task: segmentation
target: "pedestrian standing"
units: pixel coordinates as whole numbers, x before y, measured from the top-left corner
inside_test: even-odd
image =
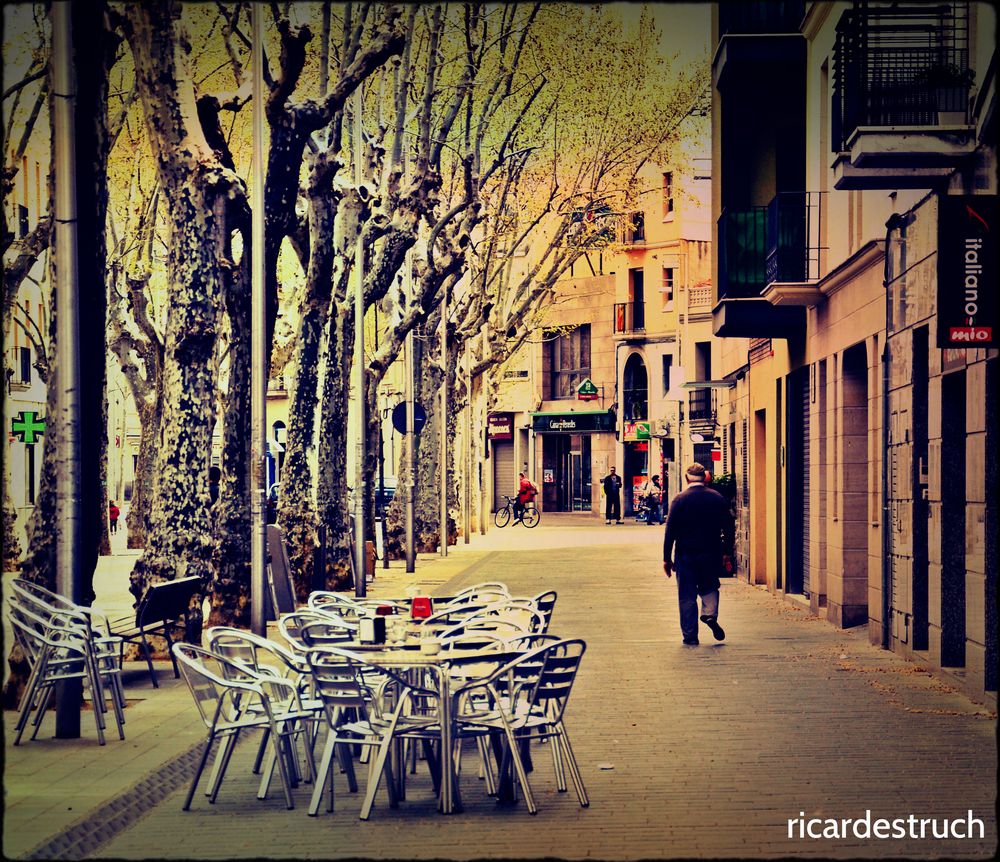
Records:
[[[643,498],[643,502],[647,512],[646,519],[647,524],[651,524],[662,523],[661,510],[662,489],[659,479],[659,475],[654,475],[644,483],[640,490]]]
[[[680,621],[684,645],[698,645],[698,597],[701,597],[701,620],[711,629],[716,640],[723,640],[726,634],[718,622],[720,575],[730,566],[735,527],[728,503],[722,495],[705,485],[705,467],[695,462],[685,471],[686,489],[671,502],[667,516],[664,544],[664,570],[668,579],[675,568],[677,575]]]
[[[613,518],[619,524],[623,523],[621,516],[621,498],[622,478],[616,474],[616,468],[612,465],[609,475],[602,480],[603,491],[606,498],[606,523],[610,524]]]
[[[108,509],[110,532],[112,534],[116,534],[118,527],[118,520],[120,515],[120,511],[113,500],[109,502],[109,511]]]

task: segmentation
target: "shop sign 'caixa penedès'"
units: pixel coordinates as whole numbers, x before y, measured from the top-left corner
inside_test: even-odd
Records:
[[[944,196],[939,199],[938,247],[938,346],[942,348],[997,347],[997,270],[996,266],[997,220],[997,196],[976,195],[972,196]]]

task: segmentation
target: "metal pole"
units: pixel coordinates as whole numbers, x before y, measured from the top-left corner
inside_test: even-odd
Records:
[[[354,388],[356,395],[357,440],[356,447],[354,542],[355,593],[357,597],[366,597],[365,510],[366,493],[365,482],[366,427],[366,405],[364,351],[364,259],[365,248],[362,234],[359,233],[355,258],[356,282],[354,308],[354,323],[355,333],[353,365]],[[362,168],[361,164],[363,152],[362,127],[362,110],[363,104],[362,89],[359,84],[355,92],[353,117],[355,182],[359,188],[362,181]]]
[[[447,330],[448,302],[447,287],[445,287],[441,305],[441,324],[440,337],[442,376],[440,396],[440,409],[441,413],[439,458],[440,466],[440,555],[446,558],[448,545],[448,514],[447,483],[448,465],[447,461],[448,449],[447,427],[448,423],[448,375]]]
[[[414,353],[415,341],[414,334],[411,328],[406,337],[405,397],[406,401],[406,417],[405,454],[407,469],[407,476],[405,492],[405,545],[406,573],[415,572],[415,528],[414,505],[415,483],[415,434],[414,430],[415,418],[415,383],[414,379],[415,359]],[[405,265],[407,279],[412,289],[411,272],[411,262],[408,254]]]
[[[264,175],[265,100],[263,77],[263,6],[252,3],[252,125],[252,207],[251,243],[252,247],[251,316],[251,448],[250,471],[251,509],[251,629],[256,635],[266,636],[265,600],[266,558],[266,468],[266,352],[265,240]]]
[[[470,544],[471,520],[471,482],[472,460],[472,391],[471,354],[467,352],[466,384],[467,396],[467,402],[465,414],[464,457],[465,470],[464,483],[464,544]]]
[[[75,140],[76,92],[70,2],[55,2],[52,8],[53,43],[52,67],[55,174],[55,265],[57,309],[56,320],[58,432],[58,465],[56,495],[56,590],[76,602],[81,601],[82,519],[81,484],[79,306]],[[56,738],[80,738],[81,680],[66,680],[57,689]]]

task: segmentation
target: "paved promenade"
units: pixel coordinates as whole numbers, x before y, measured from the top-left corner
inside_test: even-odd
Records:
[[[198,793],[191,813],[180,810],[200,730],[187,691],[171,684],[154,693],[137,673],[128,694],[145,698],[128,709],[127,742],[110,739],[107,746],[43,739],[7,750],[5,855],[18,857],[119,859],[348,858],[650,858],[784,855],[991,858],[996,848],[996,717],[930,675],[866,643],[861,632],[842,632],[740,581],[724,584],[720,616],[728,638],[718,645],[704,627],[700,647],[682,647],[677,624],[676,585],[664,579],[660,562],[661,530],[639,526],[560,526],[551,515],[539,529],[494,531],[442,559],[421,560],[418,576],[424,587],[446,591],[483,580],[503,580],[516,595],[558,590],[553,630],[589,643],[566,719],[592,803],[581,810],[573,793],[557,793],[547,752],[537,754],[532,781],[541,812],[496,806],[475,776],[475,753],[469,748],[461,784],[466,812],[446,819],[436,814],[425,767],[407,785],[407,800],[391,811],[381,791],[370,821],[357,820],[361,797],[350,795],[339,775],[337,812],[307,817],[308,785],[297,790],[295,811],[286,811],[278,790],[259,802],[250,768],[255,744],[239,746],[215,806]],[[986,824],[986,840],[789,840],[787,820],[796,817],[862,818],[868,808],[875,817],[964,817],[969,809]],[[406,575],[379,570],[371,595],[402,593]],[[84,768],[107,773],[105,787],[77,792]],[[60,764],[59,781],[47,781],[52,764]]]

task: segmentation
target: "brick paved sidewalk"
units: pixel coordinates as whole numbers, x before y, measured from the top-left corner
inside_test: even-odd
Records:
[[[482,580],[504,580],[518,595],[558,589],[554,628],[560,634],[585,637],[589,645],[567,720],[592,802],[581,810],[573,793],[557,794],[547,753],[540,751],[532,781],[541,810],[533,819],[522,808],[497,808],[475,777],[475,754],[468,749],[462,783],[466,812],[448,819],[437,816],[426,770],[411,778],[405,803],[393,812],[381,792],[369,823],[356,819],[361,800],[338,782],[338,811],[307,817],[308,785],[297,790],[295,811],[286,811],[275,786],[269,799],[258,802],[249,768],[255,745],[240,745],[214,807],[199,793],[191,813],[179,810],[191,770],[190,741],[202,736],[190,698],[183,688],[158,691],[160,709],[178,708],[170,727],[189,726],[191,735],[184,743],[153,731],[152,710],[130,707],[126,744],[112,740],[101,750],[76,744],[60,781],[45,788],[41,766],[32,786],[7,764],[6,855],[22,855],[47,837],[63,831],[63,839],[47,843],[45,858],[402,858],[575,858],[630,859],[687,856],[960,856],[989,859],[995,848],[996,719],[933,677],[866,643],[861,632],[841,632],[743,583],[725,584],[721,616],[729,637],[718,646],[706,631],[697,649],[680,645],[675,585],[664,580],[659,565],[660,530],[544,526],[534,531],[496,531],[443,559],[420,560],[420,591],[445,591]],[[970,808],[988,824],[986,841],[934,842],[789,841],[786,820],[796,816],[860,817],[868,808],[874,817],[963,815]],[[75,828],[65,829],[75,817],[31,807],[31,793],[74,799],[76,812],[95,809]],[[99,764],[119,782],[80,800],[78,770]],[[110,768],[116,747],[140,741],[148,724],[149,761]],[[370,595],[403,593],[408,576],[397,568],[378,571]],[[55,740],[15,749],[17,757],[52,757]],[[21,829],[19,844],[10,839],[12,825]]]
[[[393,812],[380,794],[370,822],[357,820],[360,800],[338,782],[338,811],[310,819],[305,812],[309,787],[298,790],[296,811],[286,811],[277,794],[258,802],[249,769],[254,745],[241,746],[215,806],[199,796],[191,813],[180,812],[183,790],[178,790],[138,823],[94,853],[92,858],[487,858],[578,858],[627,859],[697,856],[858,855],[991,857],[997,843],[994,804],[996,769],[995,718],[926,673],[866,643],[861,633],[841,632],[743,583],[724,586],[721,615],[730,637],[718,646],[707,634],[699,648],[682,647],[677,628],[676,585],[665,582],[659,567],[659,531],[623,530],[613,539],[597,527],[530,535],[510,533],[492,552],[458,551],[449,565],[470,553],[471,569],[447,585],[448,589],[486,579],[504,580],[517,594],[532,594],[550,586],[560,591],[553,624],[558,633],[586,638],[589,645],[567,720],[593,804],[581,810],[572,793],[557,794],[547,754],[538,752],[532,783],[542,811],[534,818],[519,807],[499,809],[476,780],[471,749],[462,781],[466,813],[446,819],[436,815],[429,781],[423,769],[408,785],[407,800]],[[786,821],[802,812],[821,817],[879,817],[964,815],[969,808],[988,825],[985,841],[789,841]],[[527,548],[537,535],[545,550],[510,550],[501,545]]]

